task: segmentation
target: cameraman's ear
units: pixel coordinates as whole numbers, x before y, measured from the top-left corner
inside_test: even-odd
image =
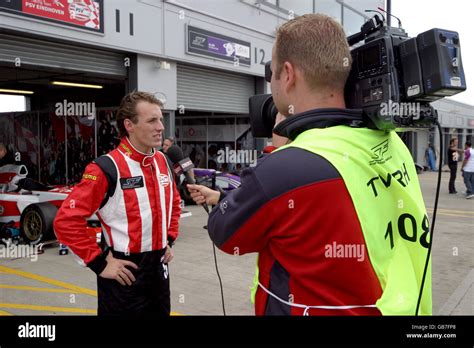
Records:
[[[296,80],[296,71],[293,65],[289,62],[285,62],[283,66],[283,73],[281,77],[284,81],[285,85],[285,92],[288,93],[291,88],[294,87]]]

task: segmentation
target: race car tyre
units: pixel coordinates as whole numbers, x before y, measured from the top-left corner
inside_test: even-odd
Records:
[[[22,211],[20,222],[20,235],[27,244],[34,245],[43,240],[48,240],[54,238],[53,224],[58,208],[51,203],[47,202],[42,202],[29,205]]]

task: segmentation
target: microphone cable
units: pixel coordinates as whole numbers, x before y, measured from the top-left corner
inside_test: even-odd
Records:
[[[221,278],[218,267],[216,252],[216,247],[214,243],[212,243],[213,245],[213,249],[214,259],[216,271],[218,278],[220,286],[221,296],[222,307],[223,311],[223,315],[226,316],[225,304],[224,297],[223,286]]]
[[[440,138],[440,149],[439,160],[438,177],[436,193],[434,206],[431,226],[430,241],[429,245],[422,278],[416,309],[415,316],[418,316],[419,309],[421,302],[422,296],[426,275],[430,260],[431,252],[433,241],[433,234],[436,218],[439,196],[440,186],[441,182],[443,154],[444,149],[443,148],[443,137],[442,130],[441,126],[437,120],[436,125],[438,129]]]
[[[226,316],[225,302],[224,297],[223,285],[218,266],[216,250],[216,247],[214,242],[212,242],[213,248],[213,253],[216,272],[218,277],[221,295],[221,301],[222,305],[223,315]],[[211,188],[212,190],[216,190],[216,186],[215,171],[212,175],[211,184]],[[203,207],[207,213],[208,217],[210,216],[210,211],[209,211],[207,203],[203,203]],[[206,231],[207,229],[207,224],[205,227]]]
[[[194,166],[189,158],[185,158],[182,149],[176,145],[172,145],[167,152],[167,156],[173,164],[174,169],[177,165],[180,169],[179,174],[184,174],[185,178],[184,183],[187,184],[196,184],[196,180],[188,173]],[[224,317],[226,315],[224,296],[222,281],[218,267],[216,251],[215,245],[213,242],[213,250],[215,266],[219,282],[221,293],[222,306]],[[206,212],[208,216],[210,215],[209,208],[205,202],[202,206]],[[215,173],[214,171],[212,181],[212,188],[214,191],[216,186],[215,181]],[[204,227],[207,229],[207,226]],[[186,185],[185,188],[186,191]]]
[[[221,301],[222,305],[223,315],[226,316],[225,303],[224,296],[223,285],[222,281],[218,267],[217,257],[216,252],[216,247],[214,242],[212,242],[215,267],[219,282],[221,295]],[[204,204],[203,207],[205,207],[205,209],[209,217],[210,213],[209,210],[207,209],[207,204]]]

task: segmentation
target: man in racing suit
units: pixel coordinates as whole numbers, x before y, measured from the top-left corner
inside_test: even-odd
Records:
[[[152,95],[144,92],[132,92],[122,99],[117,115],[117,125],[122,138],[118,147],[104,156],[100,157],[86,167],[81,181],[63,203],[55,218],[54,227],[59,242],[67,245],[81,260],[84,264],[97,274],[98,300],[98,315],[126,315],[130,316],[147,315],[170,315],[170,297],[168,263],[173,257],[171,247],[178,235],[178,222],[180,215],[180,197],[171,171],[163,154],[155,149],[161,141],[164,127],[162,121],[161,102]],[[96,213],[103,227],[103,235],[107,245],[102,251],[94,239],[89,238],[86,233],[87,218]]]

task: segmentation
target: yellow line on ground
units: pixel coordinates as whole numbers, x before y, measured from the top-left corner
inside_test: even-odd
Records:
[[[437,216],[445,216],[456,217],[469,219],[473,219],[474,217],[470,216],[457,214],[441,213],[437,213]]]
[[[438,211],[453,213],[469,214],[474,216],[474,212],[473,211],[457,210],[452,210],[448,209],[438,208]],[[435,209],[431,208],[427,208],[427,211],[432,211]]]
[[[0,308],[7,308],[22,309],[38,311],[50,311],[54,312],[73,313],[92,314],[96,314],[98,310],[92,309],[73,308],[63,307],[46,306],[36,305],[22,304],[4,303],[0,303]]]
[[[449,216],[466,217],[464,218],[474,219],[474,216],[470,215],[458,214],[449,213],[445,213],[441,211],[440,211],[436,214],[438,215]],[[428,211],[429,215],[430,214],[434,213],[432,211]]]
[[[442,213],[443,212],[436,214],[438,215],[448,216],[455,217],[460,217],[465,218],[474,219],[474,216],[466,215],[456,214]]]
[[[79,292],[66,289],[62,289],[44,288],[38,287],[24,286],[8,285],[0,284],[0,289],[13,289],[17,290],[34,291],[42,292],[61,293],[73,293],[78,294]]]
[[[21,276],[27,278],[57,286],[67,289],[72,293],[81,293],[97,297],[97,292],[94,290],[81,287],[72,284],[41,276],[31,273],[6,267],[0,265],[0,272]],[[19,308],[21,307],[7,307],[10,306],[29,306],[28,308],[20,308],[22,309],[40,310],[51,311],[51,308],[55,308],[58,312],[62,308],[64,313],[66,310],[70,310],[71,312],[78,313],[96,314],[96,310],[91,310],[71,308],[41,306],[22,304],[10,304],[0,303],[0,307],[9,308]],[[38,289],[44,289],[42,290],[32,290],[35,291],[40,291],[59,290],[56,292],[62,292],[63,289],[50,289],[46,288],[24,287],[22,288],[31,288],[27,290]],[[171,316],[179,316],[184,315],[177,312],[171,312]],[[0,287],[9,287],[13,288],[13,286],[5,285],[0,285]]]
[[[8,312],[0,310],[0,316],[12,316],[12,314]]]
[[[97,297],[97,292],[94,290],[81,287],[65,282],[60,281],[50,278],[41,276],[31,273],[6,267],[4,266],[0,266],[0,271],[10,274],[12,274],[27,278],[57,286],[80,293],[86,294],[92,296]]]
[[[438,211],[437,214],[438,215],[448,216],[457,217],[472,219],[474,219],[474,216],[470,215],[461,214],[453,213],[447,213]],[[434,212],[432,211],[428,211],[429,214],[431,214]]]

